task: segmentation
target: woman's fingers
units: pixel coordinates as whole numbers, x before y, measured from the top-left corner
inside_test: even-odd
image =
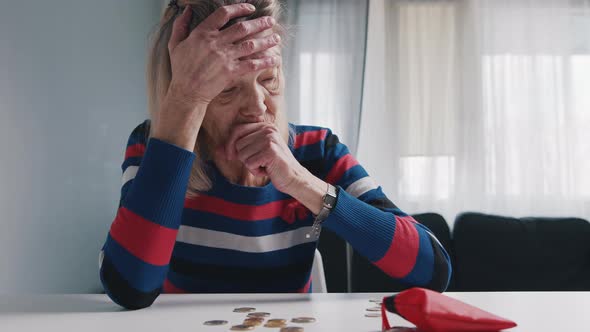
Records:
[[[235,4],[231,5],[223,6],[219,8],[205,19],[196,29],[209,30],[219,30],[224,26],[232,19],[237,17],[246,16],[251,14],[255,11],[255,7],[250,4]]]
[[[258,152],[263,150],[267,151],[271,149],[272,139],[266,138],[267,134],[263,129],[261,131],[251,134],[241,139],[236,142],[237,159],[244,162],[250,157]]]
[[[188,37],[189,33],[189,24],[191,20],[192,16],[192,12],[191,7],[187,5],[182,13],[180,17],[179,17],[174,21],[171,36],[168,45],[169,53],[182,41]]]
[[[260,172],[266,171],[266,167],[268,166],[272,159],[271,155],[267,150],[263,150],[258,152],[246,159],[243,163],[254,175],[259,175]]]
[[[242,60],[238,62],[236,66],[235,71],[237,75],[243,75],[250,72],[254,72],[262,70],[273,67],[277,65],[279,61],[277,56],[266,56],[262,58]]]
[[[263,31],[272,28],[276,23],[275,19],[269,16],[265,16],[256,19],[238,22],[229,27],[221,32],[221,37],[224,42],[230,43],[234,43],[239,41],[249,36]]]
[[[279,44],[281,39],[279,35],[275,33],[269,36],[254,39],[250,39],[242,42],[235,47],[235,58],[240,58],[256,53],[266,50],[275,46]]]
[[[239,139],[252,133],[258,131],[268,124],[267,123],[261,122],[256,122],[252,123],[248,123],[237,126],[231,133],[226,142],[225,147],[225,151],[227,155],[227,160],[233,160],[237,156],[236,143]]]

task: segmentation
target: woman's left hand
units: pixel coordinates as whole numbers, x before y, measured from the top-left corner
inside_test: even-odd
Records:
[[[240,160],[250,172],[256,176],[268,176],[277,190],[289,194],[291,186],[300,175],[305,174],[303,166],[295,159],[288,146],[277,127],[271,123],[261,122],[238,125],[230,135],[225,147],[225,153],[228,160]]]

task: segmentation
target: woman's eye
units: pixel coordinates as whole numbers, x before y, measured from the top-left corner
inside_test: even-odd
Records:
[[[233,88],[227,89],[222,91],[223,94],[228,94],[234,91],[235,91],[236,88],[234,86]]]
[[[276,83],[277,81],[275,77],[273,77],[271,78],[265,79],[262,81],[263,83],[264,84],[271,87],[272,88],[276,88]]]

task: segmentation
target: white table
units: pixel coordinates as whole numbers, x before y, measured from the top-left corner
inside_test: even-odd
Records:
[[[358,293],[354,294],[309,294],[197,295],[161,295],[151,308],[135,311],[125,311],[111,302],[105,295],[0,295],[0,332],[23,331],[99,331],[103,332],[120,331],[135,332],[158,331],[172,332],[191,331],[228,331],[230,326],[210,327],[202,325],[205,320],[220,319],[228,320],[232,324],[239,324],[246,315],[232,312],[234,308],[242,306],[254,306],[260,311],[272,312],[272,317],[289,319],[298,316],[315,316],[318,322],[311,324],[289,324],[303,326],[307,332],[322,331],[346,331],[375,332],[380,331],[381,318],[365,318],[365,309],[371,306],[369,299],[381,297],[385,294]],[[548,332],[567,332],[590,331],[590,292],[500,292],[496,293],[445,293],[451,296],[517,322],[519,326],[507,331]],[[389,313],[391,326],[413,326],[397,316]],[[260,326],[254,331],[280,331]]]

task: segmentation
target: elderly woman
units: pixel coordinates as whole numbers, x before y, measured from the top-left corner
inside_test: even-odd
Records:
[[[443,291],[447,286],[451,271],[448,255],[429,230],[398,209],[384,194],[330,129],[290,124],[285,117],[284,80],[281,58],[283,28],[277,23],[281,5],[275,0],[187,0],[170,3],[155,34],[148,62],[148,88],[151,118],[135,128],[129,139],[123,164],[123,184],[119,208],[101,253],[100,277],[105,290],[113,301],[126,308],[135,309],[150,306],[160,293],[310,292],[310,273],[321,226],[332,230],[389,276],[407,284]]]

